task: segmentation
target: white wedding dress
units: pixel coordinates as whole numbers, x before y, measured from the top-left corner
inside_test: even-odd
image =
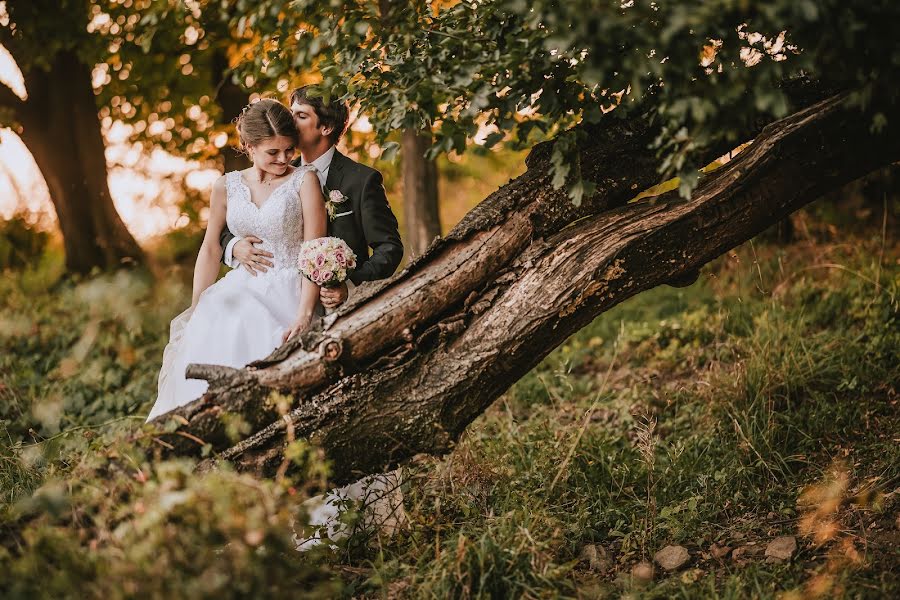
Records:
[[[265,357],[280,345],[282,336],[295,319],[300,300],[301,279],[295,264],[303,239],[303,225],[300,185],[306,172],[315,171],[313,166],[298,167],[258,208],[251,200],[250,191],[238,170],[225,174],[226,202],[226,222],[230,231],[239,237],[255,235],[264,241],[256,247],[272,252],[274,267],[253,276],[244,268],[234,269],[202,293],[193,312],[188,309],[176,317],[170,325],[170,339],[165,349],[158,384],[158,397],[149,415],[149,420],[199,398],[208,388],[206,381],[185,378],[185,369],[189,363],[215,364],[238,368]]]

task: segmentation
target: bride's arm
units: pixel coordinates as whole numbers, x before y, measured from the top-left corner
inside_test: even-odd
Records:
[[[202,292],[215,282],[219,269],[219,261],[222,255],[222,250],[219,238],[225,225],[226,205],[226,194],[223,176],[216,180],[212,189],[208,224],[198,255],[194,271],[191,309],[195,307]]]
[[[303,175],[300,191],[300,196],[303,218],[304,240],[311,240],[326,236],[327,232],[325,203],[318,177],[314,171],[310,171]],[[312,319],[316,303],[319,299],[320,287],[302,276],[301,285],[300,302],[294,324],[283,336],[284,341],[307,329]]]

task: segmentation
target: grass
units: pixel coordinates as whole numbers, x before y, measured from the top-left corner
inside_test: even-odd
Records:
[[[127,275],[60,283],[52,261],[6,276],[2,282],[0,450],[0,574],[0,587],[22,597],[54,591],[63,597],[78,582],[104,580],[87,586],[87,596],[292,594],[302,590],[323,596],[453,598],[700,598],[895,597],[900,595],[900,450],[897,388],[900,381],[900,252],[884,238],[864,232],[839,244],[808,240],[783,247],[751,242],[711,264],[691,288],[655,288],[620,305],[581,330],[514,386],[471,426],[452,455],[419,460],[406,468],[405,501],[409,526],[393,539],[356,540],[333,555],[296,556],[285,533],[305,492],[302,477],[288,482],[260,482],[226,471],[214,477],[192,477],[186,463],[143,459],[152,442],[127,416],[144,414],[151,404],[167,324],[188,292],[181,284],[159,285]],[[633,569],[669,543],[686,546],[692,561],[678,573],[638,577]],[[797,536],[798,550],[791,562],[768,564],[759,551],[780,534]],[[740,548],[744,558],[711,556],[712,545]],[[310,473],[322,466],[309,459]]]
[[[416,470],[407,491],[411,524],[409,536],[387,546],[372,567],[377,590],[390,581],[422,597],[615,596],[625,593],[640,597],[770,597],[804,587],[836,539],[817,547],[803,543],[795,563],[773,566],[758,560],[746,566],[707,558],[713,542],[734,547],[800,533],[798,495],[838,465],[851,479],[844,500],[873,485],[881,491],[840,516],[845,538],[866,558],[834,574],[847,596],[898,593],[897,550],[886,544],[865,544],[874,532],[857,519],[895,530],[900,467],[896,387],[898,382],[898,270],[896,265],[876,265],[877,246],[837,247],[807,244],[785,249],[747,246],[709,267],[702,282],[686,290],[663,287],[641,295],[609,312],[573,337],[512,388],[468,433],[452,457]],[[683,544],[694,555],[693,570],[637,587],[630,576],[631,568],[667,544]],[[588,544],[602,546],[610,562],[601,572],[589,572],[578,556]],[[890,566],[886,571],[866,572],[867,560]],[[845,268],[810,269],[810,265],[827,260]]]

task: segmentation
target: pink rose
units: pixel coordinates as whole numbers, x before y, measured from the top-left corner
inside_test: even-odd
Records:
[[[325,265],[326,259],[325,255],[323,253],[319,253],[316,257],[315,261],[316,265],[316,266],[321,267]]]

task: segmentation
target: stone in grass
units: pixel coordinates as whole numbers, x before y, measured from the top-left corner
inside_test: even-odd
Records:
[[[602,572],[607,570],[611,564],[605,549],[599,545],[591,544],[587,544],[582,549],[580,556],[580,560],[588,563],[590,570],[596,572]]]
[[[670,545],[663,548],[654,555],[654,561],[667,571],[674,571],[684,566],[689,561],[690,557],[688,550],[682,546],[674,546]]]
[[[792,536],[784,536],[773,539],[766,547],[765,554],[767,558],[767,562],[781,562],[786,560],[790,560],[797,549],[797,545],[796,538]]]
[[[632,568],[631,573],[634,582],[638,584],[645,584],[651,582],[654,576],[654,568],[651,563],[644,561],[634,565]]]

